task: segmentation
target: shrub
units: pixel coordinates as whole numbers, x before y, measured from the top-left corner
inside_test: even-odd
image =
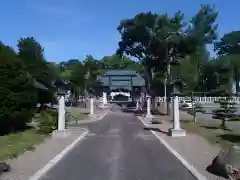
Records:
[[[55,110],[47,109],[41,112],[41,117],[39,121],[39,132],[46,134],[47,134],[51,133],[55,128],[56,130],[57,124],[57,112]]]

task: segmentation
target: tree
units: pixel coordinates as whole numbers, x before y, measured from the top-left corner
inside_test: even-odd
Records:
[[[197,48],[213,41],[216,37],[216,30],[217,26],[215,22],[217,14],[214,9],[205,4],[186,26],[183,20],[184,15],[180,12],[175,13],[175,15],[171,17],[166,14],[154,14],[150,12],[137,14],[134,18],[123,20],[118,27],[118,30],[121,36],[117,53],[121,54],[125,54],[136,57],[141,61],[145,68],[147,77],[146,78],[148,86],[147,89],[149,90],[156,71],[166,71],[168,85],[170,82],[170,64],[178,64],[179,60],[197,51]]]
[[[37,100],[37,96],[35,88],[33,86],[33,79],[31,75],[25,70],[23,65],[12,48],[1,43],[0,44],[0,94],[0,133],[3,134],[21,129],[25,127],[26,123],[30,120],[33,115],[36,108]]]
[[[19,52],[18,55],[20,59],[23,63],[25,67],[25,71],[26,69],[35,79],[39,80],[43,80],[45,71],[46,64],[45,60],[43,56],[43,49],[39,43],[32,37],[28,37],[26,38],[21,38],[18,42],[18,48]],[[45,79],[44,79],[45,81],[47,80]]]
[[[225,59],[225,63],[228,64],[229,69],[231,69],[233,81],[234,80],[236,85],[236,89],[237,93],[240,89],[239,85],[240,79],[240,37],[240,31],[233,31],[229,33],[224,35],[219,41],[215,43],[215,50],[220,57]]]
[[[150,51],[151,36],[151,32],[154,31],[156,18],[158,17],[158,14],[154,14],[151,12],[147,12],[149,13],[143,13],[137,14],[134,18],[123,20],[121,21],[119,26],[117,28],[121,36],[121,39],[119,43],[119,49],[117,50],[117,54],[124,55],[124,54],[132,56],[137,58],[140,62],[144,64],[145,70],[147,73],[148,71],[148,76],[145,76],[145,80],[147,81],[148,87],[148,91],[150,88],[151,79],[150,74],[152,75],[152,70],[150,65],[151,65],[147,59],[151,59],[152,55]]]
[[[85,94],[90,91],[93,91],[92,87],[94,87],[97,82],[97,77],[101,74],[100,69],[100,65],[99,61],[95,60],[91,55],[87,55],[85,60],[83,62],[84,69],[83,70],[85,82]]]
[[[218,55],[222,56],[223,55],[240,54],[240,43],[239,45],[240,39],[240,31],[233,31],[229,33],[224,35],[220,40],[215,43],[215,51],[216,51]]]
[[[22,62],[24,66],[24,70],[25,70],[31,74],[33,78],[47,86],[48,90],[44,91],[40,89],[36,89],[37,92],[38,90],[38,102],[41,104],[40,109],[42,108],[45,103],[47,103],[52,102],[54,94],[54,90],[52,86],[52,83],[55,78],[55,75],[53,70],[49,64],[45,59],[43,53],[44,51],[40,44],[32,37],[29,37],[25,38],[21,38],[18,42],[18,51],[19,49],[18,56],[19,58]]]
[[[72,69],[70,76],[70,78],[69,78],[72,84],[72,91],[76,96],[80,96],[78,95],[83,94],[84,90],[85,81],[84,76],[85,75],[84,68],[83,64],[79,61],[77,62],[79,63],[75,63],[73,68]]]
[[[225,99],[221,99],[215,103],[219,103],[220,104],[220,108],[216,110],[213,110],[213,117],[214,119],[218,119],[222,121],[221,126],[220,124],[220,128],[225,129],[227,129],[226,125],[226,121],[233,117],[235,112],[236,112],[236,107],[234,107],[235,102],[230,102],[231,98],[232,97],[228,97]]]

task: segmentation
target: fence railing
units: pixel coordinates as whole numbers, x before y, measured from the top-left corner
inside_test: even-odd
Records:
[[[225,99],[228,97],[194,97],[194,100],[201,104],[211,104],[220,99]],[[238,104],[240,104],[240,97],[232,97],[230,101],[230,102],[234,102]],[[165,97],[156,97],[156,102],[161,103],[161,102],[165,102]],[[191,97],[185,96],[187,97],[179,97],[179,101],[182,101],[191,100]],[[172,102],[172,97],[171,100]]]

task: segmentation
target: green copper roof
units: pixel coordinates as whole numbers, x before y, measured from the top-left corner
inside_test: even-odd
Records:
[[[34,87],[38,89],[44,90],[48,90],[48,89],[45,85],[34,79],[33,84]]]
[[[145,81],[142,76],[137,73],[136,71],[130,70],[107,70],[103,76],[98,78],[98,79],[102,84],[103,86],[126,87],[131,87],[131,77],[132,79],[132,85],[135,86],[145,86]]]
[[[137,76],[137,72],[133,70],[124,70],[118,69],[115,69],[111,70],[107,70],[104,75],[105,76],[120,76],[118,75],[123,76]]]

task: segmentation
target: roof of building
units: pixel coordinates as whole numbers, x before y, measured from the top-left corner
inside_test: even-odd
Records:
[[[104,74],[104,76],[137,76],[138,74],[136,71],[132,70],[117,69],[109,69],[111,70],[107,70]]]
[[[179,84],[186,85],[184,81],[182,79],[178,78],[176,79],[171,81],[170,84],[171,85],[175,84]]]
[[[111,81],[111,86],[118,87],[131,87],[131,77],[132,79],[132,85],[135,86],[145,86],[145,81],[142,76],[137,73],[136,71],[132,70],[127,70],[116,69],[112,70],[107,70],[103,76],[98,78],[98,79],[102,84],[102,86],[109,86],[109,76]]]
[[[44,90],[48,90],[48,88],[42,83],[41,83],[38,81],[34,79],[33,84],[34,87],[38,89]]]

